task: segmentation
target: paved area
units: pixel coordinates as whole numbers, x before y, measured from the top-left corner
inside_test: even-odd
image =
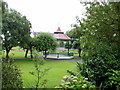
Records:
[[[44,59],[47,61],[65,61],[76,62],[80,62],[82,65],[82,61],[80,57],[75,57],[72,59]],[[32,59],[30,58],[13,58],[16,60],[28,59]],[[40,56],[35,57],[38,58],[42,56]]]
[[[75,57],[72,59],[64,60],[56,59],[58,60],[54,59],[44,59],[47,61],[65,61],[76,62],[80,62],[82,64],[81,58],[79,57]]]

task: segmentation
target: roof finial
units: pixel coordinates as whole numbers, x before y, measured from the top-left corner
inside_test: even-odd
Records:
[[[57,32],[61,32],[60,26],[59,28],[58,26]]]

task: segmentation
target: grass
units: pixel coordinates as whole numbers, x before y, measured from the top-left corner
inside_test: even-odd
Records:
[[[47,73],[43,78],[43,79],[47,79],[48,81],[46,85],[47,88],[54,88],[55,86],[60,84],[63,76],[68,75],[67,70],[74,69],[75,69],[75,64],[74,62],[64,61],[45,61],[47,62],[43,65],[42,69],[49,68],[51,69],[47,72]],[[27,59],[22,59],[20,60],[15,60],[15,64],[19,67],[20,67],[20,68],[22,72],[22,78],[24,82],[23,84],[25,86],[23,87],[30,88],[31,85],[35,85],[35,83],[36,77],[30,74],[29,72],[35,71],[34,64],[35,63],[31,60]],[[14,47],[11,49],[15,49],[14,51],[12,50],[10,51],[9,56],[11,58],[24,58],[25,52],[25,51],[23,52],[19,52],[19,50],[23,50],[22,49],[18,47]],[[2,55],[2,57],[5,58],[6,53],[3,50]],[[28,57],[30,57],[30,54],[28,54]]]
[[[11,49],[16,49],[14,51],[12,50],[10,51],[9,56],[11,58],[24,58],[25,54],[25,50],[24,52],[20,52],[18,51],[23,49],[19,47],[14,47]],[[58,53],[59,51],[60,54],[67,55],[68,53],[68,51],[62,52],[60,51],[62,50],[54,50],[56,51],[51,51],[51,53]],[[71,54],[72,52],[74,57],[79,57],[79,55],[77,51],[78,50],[70,50],[70,52]],[[0,55],[0,58],[3,57],[1,58],[5,58],[6,54],[6,52],[4,51],[2,51],[2,55]],[[30,53],[28,53],[28,58],[30,58]]]
[[[57,53],[65,55],[68,55],[68,50],[63,51],[63,52],[60,50],[56,50],[54,51],[50,51],[51,54],[56,54]],[[74,57],[79,57],[78,51],[76,50],[70,50],[69,53],[73,54]]]
[[[9,53],[9,57],[12,58],[24,58],[25,54],[25,50],[24,52],[18,52],[23,49],[22,48],[16,47],[11,48],[16,50],[11,50]],[[6,51],[2,51],[2,56],[0,57],[5,58],[6,54]],[[29,59],[30,55],[28,52],[28,57]]]
[[[47,72],[47,73],[43,78],[44,80],[44,78],[48,80],[47,84],[46,85],[47,88],[54,88],[55,86],[60,84],[61,82],[61,80],[64,75],[68,75],[67,70],[74,69],[75,69],[75,64],[74,62],[64,61],[45,61],[47,62],[43,65],[42,69],[49,68],[51,69]],[[35,83],[35,78],[36,80],[35,76],[32,76],[29,72],[35,71],[34,64],[35,63],[31,60],[17,60],[16,59],[15,64],[21,68],[22,74],[22,78],[24,81],[24,87],[29,88],[29,86],[34,85]]]

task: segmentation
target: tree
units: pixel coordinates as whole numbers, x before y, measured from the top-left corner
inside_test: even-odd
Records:
[[[75,28],[69,31],[68,30],[66,34],[69,36],[69,37],[78,39],[78,40],[73,42],[72,47],[72,48],[77,49],[78,49],[79,57],[80,57],[81,50],[80,43],[80,37],[82,37],[84,35],[82,31],[83,29],[82,24],[81,26],[77,26],[76,23],[74,26]]]
[[[76,18],[77,24],[73,24],[70,26],[75,27],[69,31],[66,32],[66,33],[69,37],[74,38],[81,39],[79,38],[85,34],[82,32],[84,29],[84,23],[82,22],[86,19],[81,19],[81,21],[77,15]]]
[[[114,73],[117,77],[119,77],[119,73],[116,73],[120,67],[120,28],[119,26],[120,22],[120,2],[114,3],[110,2],[106,3],[100,2],[96,2],[98,3],[87,3],[90,4],[86,6],[90,6],[86,8],[87,10],[86,14],[87,18],[84,22],[84,29],[82,32],[85,34],[79,39],[81,39],[82,57],[86,64],[88,74],[88,78],[92,81],[96,83],[97,86],[107,88],[117,88],[115,87],[119,86],[119,82],[117,80],[115,81],[111,81],[110,76],[111,78]],[[109,74],[107,73],[110,72]]]
[[[71,38],[75,38],[79,39],[80,37],[81,35],[82,37],[81,31],[81,27],[76,26],[75,28],[71,30],[66,32],[67,35]]]
[[[47,56],[47,51],[51,49],[52,50],[56,49],[57,45],[56,39],[51,35],[48,33],[40,33],[39,35],[35,37],[34,42],[35,46],[38,51],[44,51],[45,55],[45,59]]]
[[[65,44],[65,48],[68,49],[68,55],[70,55],[69,51],[72,47],[72,43],[69,41],[68,40]]]
[[[27,49],[26,52],[25,57],[27,57],[28,51],[30,48],[30,52],[31,56],[30,54],[31,58],[33,58],[32,51],[33,51],[34,43],[33,39],[34,40],[32,37],[31,39],[28,43],[26,49]]]
[[[65,43],[65,48],[67,49],[71,49],[72,47],[72,43],[69,41]]]
[[[5,46],[6,52],[6,58],[10,57],[8,55],[12,47],[20,45],[26,41],[27,41],[27,40],[26,36],[27,38],[30,34],[31,23],[27,20],[25,16],[23,16],[18,12],[16,10],[5,8],[4,12],[2,16],[2,34],[4,35],[3,44],[4,48]]]
[[[26,49],[25,58],[27,58],[28,51],[30,50],[30,52],[31,56],[30,54],[31,58],[33,58],[32,51],[33,51],[34,43],[34,38],[33,38],[29,36],[25,38],[28,40],[26,40],[22,43],[20,43],[20,46],[25,49]]]
[[[73,42],[73,46],[71,46],[75,49],[78,49],[79,56],[80,58],[81,49],[80,44],[80,40],[75,41]]]

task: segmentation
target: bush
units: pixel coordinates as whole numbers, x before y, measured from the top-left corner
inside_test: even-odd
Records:
[[[112,86],[117,88],[118,90],[120,87],[120,71],[111,69],[107,70],[110,71],[105,74],[110,77],[107,79],[109,80],[105,81],[105,82],[107,86],[107,87],[111,87],[112,89]]]
[[[3,59],[2,66],[2,88],[22,88],[23,83],[21,77],[21,70],[15,65],[14,64],[12,59],[6,60],[7,59]]]
[[[111,88],[116,89],[119,84],[118,80],[116,79],[114,79],[114,82],[113,80],[114,76],[116,78],[119,78],[120,76],[119,72],[118,74],[118,69],[120,68],[119,63],[120,61],[112,55],[108,54],[104,55],[100,54],[102,55],[92,56],[94,57],[90,59],[89,58],[87,62],[88,74],[90,80],[96,83],[97,86],[104,88]],[[120,82],[120,79],[119,80]]]
[[[42,67],[45,63],[45,62],[42,56],[39,56],[39,53],[34,53],[35,58],[33,58],[34,63],[34,67],[35,71],[28,72],[30,73],[30,74],[36,77],[36,79],[34,79],[35,82],[36,83],[29,86],[31,88],[37,88],[35,89],[40,88],[44,88],[46,83],[47,83],[47,79],[43,79],[44,76],[49,69],[50,68],[42,69]]]
[[[92,83],[88,81],[88,78],[80,77],[75,76],[71,75],[72,76],[63,76],[63,79],[61,85],[54,87],[57,88],[70,88],[74,89],[79,88],[87,89],[91,88],[95,88],[95,85],[92,85]]]

